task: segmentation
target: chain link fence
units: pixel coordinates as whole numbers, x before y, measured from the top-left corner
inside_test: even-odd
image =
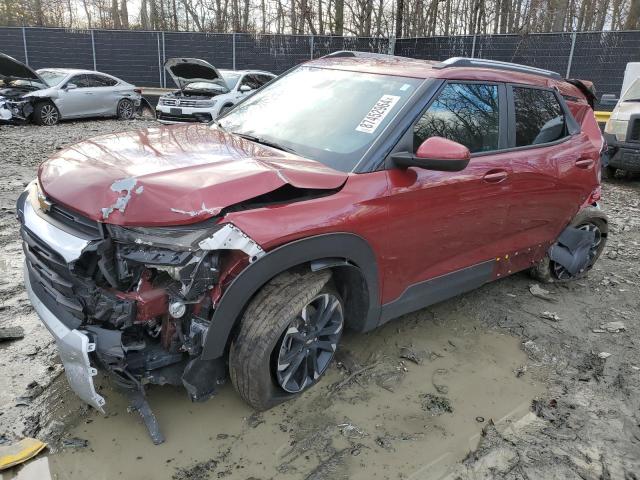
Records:
[[[519,63],[556,71],[569,77],[588,79],[595,83],[599,95],[607,93],[619,95],[627,62],[640,61],[640,31],[559,33],[516,35],[478,35],[391,39],[377,38],[293,35],[213,34],[186,32],[162,32],[95,30],[70,30],[53,28],[17,27],[0,27],[0,51],[21,60],[34,68],[57,67],[93,69],[113,74],[137,85],[151,87],[172,87],[162,67],[165,59],[178,56],[203,58],[219,68],[238,69],[261,69],[279,74],[300,63],[339,50],[355,50],[437,60],[458,56],[492,59]]]

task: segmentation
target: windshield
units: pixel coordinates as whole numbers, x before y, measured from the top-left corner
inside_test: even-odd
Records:
[[[251,136],[273,144],[277,144],[302,156],[316,160],[337,170],[348,172],[354,168],[369,147],[404,104],[422,81],[419,79],[308,67],[300,67],[258,91],[219,120],[219,124],[227,131]]]
[[[622,97],[621,101],[640,101],[640,78],[637,78],[631,85],[627,90]]]
[[[60,72],[48,70],[39,70],[38,75],[44,80],[46,84],[50,87],[57,85],[65,79],[68,74]]]
[[[230,91],[234,88],[238,81],[241,75],[239,73],[229,70],[219,70],[220,73],[228,87]]]

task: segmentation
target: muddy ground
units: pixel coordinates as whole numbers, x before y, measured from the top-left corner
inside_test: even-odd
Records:
[[[0,444],[28,435],[50,441],[49,462],[54,479],[106,478],[239,479],[302,478],[314,479],[371,478],[640,479],[640,181],[618,180],[604,184],[602,206],[611,218],[609,244],[600,261],[587,278],[570,284],[542,286],[549,291],[544,299],[531,294],[532,279],[521,273],[395,321],[368,335],[346,335],[341,344],[339,358],[316,388],[294,401],[259,415],[243,404],[230,385],[224,386],[218,396],[203,404],[191,404],[180,390],[167,387],[152,388],[148,398],[160,420],[168,442],[154,448],[136,415],[127,412],[126,401],[104,378],[100,384],[109,412],[106,418],[82,406],[69,391],[51,339],[28,303],[21,283],[22,256],[14,214],[15,199],[46,157],[65,144],[102,133],[144,126],[152,122],[139,120],[130,122],[106,121],[64,123],[57,127],[0,127],[0,268],[0,326],[22,326],[26,338],[0,344]]]

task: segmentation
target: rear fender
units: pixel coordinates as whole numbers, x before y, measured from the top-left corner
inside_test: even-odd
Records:
[[[344,259],[348,263],[360,269],[366,282],[369,301],[361,323],[356,326],[356,330],[369,331],[377,326],[380,314],[379,286],[377,262],[372,249],[362,237],[348,233],[331,233],[298,240],[279,247],[269,252],[247,266],[234,280],[226,290],[214,312],[205,340],[201,359],[208,360],[218,358],[224,354],[233,328],[239,320],[244,309],[253,296],[261,287],[278,274],[297,266],[324,259],[329,259],[334,262],[338,259]],[[319,263],[315,262],[313,267],[318,269]]]

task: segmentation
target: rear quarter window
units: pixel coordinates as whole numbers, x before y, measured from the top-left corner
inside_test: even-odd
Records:
[[[556,96],[552,91],[526,87],[513,87],[513,93],[515,112],[515,135],[516,147],[536,145],[557,141],[568,135],[565,114]]]

